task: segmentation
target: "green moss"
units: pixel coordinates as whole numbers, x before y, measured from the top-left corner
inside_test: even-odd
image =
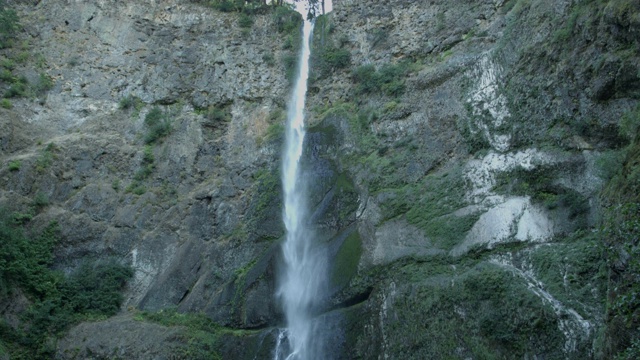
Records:
[[[397,291],[394,302],[394,316],[386,319],[388,350],[399,358],[414,359],[444,359],[443,354],[459,354],[464,357],[488,359],[519,358],[531,357],[543,348],[554,356],[563,357],[562,348],[564,338],[557,326],[554,310],[528,289],[526,281],[498,267],[484,263],[471,267],[454,270],[442,263],[439,270],[448,274],[446,278],[438,275],[427,277],[415,275],[416,282]],[[416,272],[416,268],[430,267],[432,263],[424,262],[402,267],[402,271]]]
[[[179,358],[200,359],[222,359],[217,350],[219,348],[220,334],[223,328],[202,314],[180,313],[173,309],[166,309],[154,313],[150,312],[143,312],[136,315],[136,320],[154,322],[169,327],[183,327],[187,329],[179,335],[179,339],[180,345],[174,348],[172,356]]]
[[[640,154],[640,132],[634,124],[637,110],[626,116],[628,120],[623,120],[623,124],[628,121],[622,128],[626,138],[630,139],[630,143],[623,149],[624,159],[620,168],[605,187],[602,199],[605,205],[602,232],[602,237],[608,250],[607,255],[609,262],[613,264],[624,264],[611,272],[609,294],[607,306],[607,346],[608,354],[612,357],[616,355],[622,358],[637,351],[637,346],[640,335],[640,253],[640,245],[638,241],[640,237]]]
[[[578,192],[574,190],[561,185],[556,180],[565,169],[556,167],[543,166],[539,166],[531,170],[520,168],[515,169],[511,171],[498,174],[496,182],[495,192],[523,196],[530,196],[533,202],[544,206],[550,210],[561,208],[566,210],[571,220],[575,219],[580,226],[586,226],[586,216],[589,211],[589,204],[588,199]]]
[[[284,231],[281,219],[282,209],[282,202],[279,172],[274,168],[269,170],[260,170],[254,176],[254,185],[251,191],[254,195],[249,208],[249,214],[244,231],[250,234],[258,234],[260,240],[274,241],[280,238]]]
[[[347,285],[351,279],[356,274],[362,253],[362,244],[360,236],[358,232],[355,229],[344,241],[337,253],[334,259],[333,267],[331,271],[331,284],[337,288],[341,288]]]
[[[606,286],[608,278],[605,254],[605,248],[596,234],[585,231],[578,231],[565,238],[555,240],[562,241],[544,246],[536,247],[531,253],[530,257],[532,265],[538,279],[545,284],[545,289],[557,299],[567,306],[576,310],[585,318],[593,318],[592,312],[600,313],[604,312]]]
[[[356,191],[353,183],[349,178],[345,172],[338,174],[338,176],[336,180],[336,184],[337,188],[341,191],[348,192]]]
[[[574,10],[570,15],[564,26],[556,31],[553,36],[554,41],[561,43],[568,41],[573,34],[576,23],[580,12]]]
[[[423,230],[426,236],[432,240],[436,245],[445,249],[450,249],[461,241],[477,220],[480,214],[476,213],[463,216],[454,215],[453,212],[464,207],[466,203],[465,197],[466,187],[461,167],[454,167],[427,176],[421,181],[394,188],[379,188],[378,193],[383,194],[384,200],[381,204],[385,218],[390,219],[405,213],[408,222]],[[394,169],[393,163],[387,163],[387,169]],[[380,159],[388,162],[385,157]],[[381,173],[385,176],[385,172]]]
[[[459,216],[451,214],[432,219],[425,218],[419,211],[421,211],[419,207],[414,207],[407,214],[407,220],[424,230],[425,235],[439,248],[446,250],[450,250],[462,241],[481,215],[481,212],[463,216]]]
[[[120,189],[120,179],[114,179],[111,184],[112,189],[116,191],[117,193]]]
[[[425,231],[425,234],[439,245],[449,249],[461,240],[477,219],[480,214],[472,214],[460,217],[451,214],[466,205],[465,197],[466,187],[461,167],[446,169],[431,174],[419,180],[408,179],[404,170],[414,155],[415,147],[410,139],[393,147],[381,146],[381,140],[371,132],[371,123],[377,120],[378,113],[371,109],[358,109],[354,103],[336,103],[331,107],[314,107],[313,112],[326,121],[335,118],[345,119],[349,125],[349,129],[358,149],[348,154],[341,154],[341,162],[352,168],[363,167],[367,169],[367,174],[363,179],[370,192],[381,197],[384,218],[389,219],[406,213],[408,221]]]
[[[464,140],[470,154],[475,154],[483,150],[492,148],[489,142],[486,138],[482,129],[479,124],[493,123],[485,120],[492,118],[489,113],[477,114],[471,103],[467,102],[465,106],[467,117],[460,117],[456,118],[456,123],[457,129]]]
[[[622,136],[630,142],[634,140],[635,136],[639,133],[640,125],[640,105],[637,105],[634,109],[624,114],[620,122],[619,131]]]
[[[277,200],[279,196],[280,180],[278,172],[273,171],[259,170],[254,177],[257,183],[258,191],[257,209],[258,213],[263,211],[272,205],[273,201]]]
[[[361,66],[355,69],[353,73],[353,78],[357,85],[357,91],[362,94],[375,93],[382,93],[387,95],[396,97],[401,95],[405,89],[404,78],[412,69],[406,61],[401,63],[384,65],[378,70],[374,65],[370,64]]]
[[[223,359],[219,351],[229,339],[229,337],[236,337],[245,338],[254,336],[259,334],[261,330],[250,330],[229,328],[221,326],[210,319],[204,313],[180,313],[173,309],[167,309],[156,312],[141,312],[135,315],[135,319],[139,321],[147,321],[178,329],[180,334],[176,340],[176,346],[173,348],[169,357],[173,358],[188,359]],[[250,344],[250,346],[259,346],[261,344]]]

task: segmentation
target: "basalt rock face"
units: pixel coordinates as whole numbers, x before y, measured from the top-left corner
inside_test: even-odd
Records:
[[[345,357],[380,358],[596,358],[608,357],[605,308],[607,296],[606,236],[597,234],[602,209],[599,194],[613,166],[611,155],[630,141],[619,133],[620,121],[636,111],[638,92],[638,42],[628,34],[638,34],[637,4],[617,0],[599,4],[564,1],[482,1],[476,2],[336,1],[335,10],[315,34],[316,77],[312,77],[310,103],[312,123],[334,129],[338,141],[332,155],[340,168],[353,179],[360,195],[356,224],[363,248],[356,275],[345,289],[332,297],[335,304],[345,305],[332,316],[343,319]],[[339,48],[349,49],[348,65],[334,60]]]
[[[616,152],[628,141],[619,134],[620,120],[635,109],[640,89],[637,4],[620,0],[601,2],[502,0],[469,1],[334,0],[334,11],[316,23],[308,105],[309,134],[303,164],[309,182],[313,228],[330,256],[330,288],[322,321],[333,358],[397,359],[484,358],[606,358],[605,309],[608,270],[603,239],[596,231],[601,213],[599,193],[613,170]],[[224,358],[268,358],[282,320],[275,293],[282,228],[279,172],[281,131],[288,88],[285,65],[293,54],[290,35],[278,32],[277,16],[268,11],[252,15],[252,27],[240,27],[240,14],[219,12],[196,2],[136,1],[17,3],[25,30],[20,35],[32,60],[16,69],[31,80],[43,73],[53,78],[53,88],[32,98],[12,100],[13,109],[1,109],[0,201],[5,208],[23,212],[38,195],[47,199],[28,225],[37,229],[54,220],[60,224],[63,239],[56,250],[55,267],[69,272],[87,259],[113,259],[132,266],[135,273],[126,290],[123,313],[140,310],[202,313],[219,324],[245,332],[222,332],[218,344]],[[60,358],[109,357],[170,358],[184,353],[183,344],[199,337],[183,328],[132,320],[128,314],[76,327],[59,343]],[[156,106],[172,130],[154,140],[148,116]],[[119,329],[141,334],[132,338],[101,333]],[[5,164],[20,161],[19,170]]]
[[[59,223],[63,239],[55,251],[55,267],[67,272],[86,260],[113,259],[132,266],[136,273],[126,289],[124,309],[160,310],[173,307],[183,312],[203,312],[222,325],[249,329],[276,324],[279,310],[274,304],[274,269],[277,241],[283,232],[280,216],[279,173],[279,133],[270,129],[280,118],[288,92],[284,66],[274,63],[288,52],[272,46],[280,41],[272,16],[257,14],[252,29],[239,28],[236,14],[223,14],[203,5],[171,1],[103,2],[59,2],[17,5],[24,29],[19,40],[27,44],[30,61],[15,70],[27,75],[42,73],[53,79],[53,88],[35,98],[12,99],[12,109],[2,109],[2,207],[24,212],[38,194],[48,204],[37,211],[30,225],[37,228],[53,220]],[[146,119],[153,110],[171,127],[167,136],[149,140],[153,130]],[[7,162],[19,161],[19,169],[8,170]]]

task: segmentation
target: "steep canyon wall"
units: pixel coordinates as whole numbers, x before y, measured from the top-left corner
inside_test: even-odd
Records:
[[[631,344],[632,329],[616,335],[608,302],[616,277],[610,272],[627,263],[601,230],[607,204],[601,193],[613,175],[625,166],[625,148],[634,141],[620,130],[626,119],[636,119],[640,87],[638,41],[640,7],[633,1],[484,0],[480,1],[334,1],[332,13],[318,19],[314,37],[308,103],[309,134],[303,165],[311,184],[312,227],[332,255],[331,286],[323,316],[333,358],[398,359],[475,358],[608,358]],[[11,99],[12,109],[2,109],[0,201],[7,211],[26,212],[38,195],[47,199],[25,226],[38,230],[54,219],[60,224],[61,240],[54,251],[54,267],[68,273],[87,260],[114,260],[133,267],[121,313],[114,318],[77,325],[56,344],[58,357],[194,358],[204,347],[227,358],[268,358],[282,315],[273,295],[283,232],[279,172],[285,104],[289,89],[288,74],[297,49],[299,19],[272,9],[256,10],[249,22],[240,13],[218,11],[199,2],[141,1],[15,3],[21,18],[20,44],[3,52],[5,59],[22,50],[31,58],[12,70],[35,82],[42,73],[52,79],[51,89],[30,97]],[[216,323],[215,329],[195,326],[179,314],[200,314]],[[4,315],[17,311],[6,303],[30,300],[16,292],[3,303]],[[170,131],[154,128],[149,118],[154,111]]]

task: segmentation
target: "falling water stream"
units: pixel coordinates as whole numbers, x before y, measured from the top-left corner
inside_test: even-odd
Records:
[[[313,246],[313,237],[308,225],[307,192],[301,169],[301,159],[305,134],[304,113],[309,71],[310,41],[313,31],[313,22],[305,19],[303,29],[303,42],[298,65],[298,73],[288,108],[285,147],[283,159],[282,181],[284,193],[284,205],[283,218],[286,229],[286,239],[282,246],[284,268],[280,275],[277,294],[281,302],[286,320],[286,328],[280,331],[274,356],[275,360],[307,360],[320,358],[318,341],[320,337],[314,330],[314,309],[322,294],[323,285],[326,280],[325,259],[317,248]]]

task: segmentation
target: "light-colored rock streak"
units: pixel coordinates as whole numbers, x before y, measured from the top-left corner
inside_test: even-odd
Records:
[[[557,228],[547,212],[543,207],[533,204],[529,196],[518,196],[508,197],[497,194],[493,191],[496,184],[498,174],[515,170],[519,168],[529,171],[541,165],[547,165],[555,163],[558,159],[549,154],[541,152],[536,149],[528,149],[521,151],[503,154],[494,152],[490,152],[481,159],[470,160],[466,167],[465,176],[470,186],[467,195],[470,206],[457,211],[462,214],[480,210],[487,210],[480,217],[466,236],[463,242],[450,251],[452,255],[458,256],[463,254],[475,245],[485,244],[492,248],[495,244],[511,241],[530,241],[541,242],[547,240],[553,236]]]
[[[476,159],[469,161],[466,170],[466,176],[470,183],[471,189],[469,196],[472,203],[482,202],[487,197],[494,195],[491,190],[496,184],[496,174],[502,173],[521,168],[525,170],[532,170],[540,165],[553,164],[559,160],[552,155],[542,152],[534,148],[503,154],[494,152],[490,152],[480,160]]]
[[[490,262],[511,271],[525,280],[530,291],[552,307],[558,319],[558,328],[565,336],[564,352],[567,353],[575,352],[579,342],[588,339],[593,328],[593,324],[586,320],[573,309],[567,307],[545,290],[543,283],[535,278],[534,272],[530,265],[523,263],[523,270],[514,265],[510,255],[506,254],[493,257]]]
[[[505,151],[509,149],[511,145],[511,134],[501,134],[495,133],[495,129],[503,125],[511,115],[509,111],[506,97],[500,92],[499,75],[502,70],[499,65],[491,60],[489,54],[485,54],[480,60],[476,67],[471,70],[470,77],[477,80],[476,85],[467,101],[471,104],[473,115],[477,118],[470,120],[475,122],[475,127],[482,130],[484,136],[489,142],[493,148],[499,151]],[[486,112],[490,117],[490,121],[484,121]]]
[[[482,215],[469,232],[461,244],[452,249],[451,254],[455,256],[461,255],[474,245],[481,244],[487,244],[489,249],[498,243],[505,242],[511,239],[519,241],[543,241],[553,236],[554,232],[554,226],[552,221],[543,210],[532,204],[529,197],[513,197],[493,207]]]

